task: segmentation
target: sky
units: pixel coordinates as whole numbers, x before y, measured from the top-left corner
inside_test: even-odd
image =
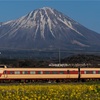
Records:
[[[100,33],[100,0],[0,0],[0,22],[5,22],[10,20],[14,20],[23,16],[36,9],[44,7],[50,7],[55,9],[63,13],[68,16],[74,20],[78,22],[84,26],[96,32]]]

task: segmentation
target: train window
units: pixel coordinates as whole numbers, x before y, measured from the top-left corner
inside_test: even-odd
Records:
[[[44,74],[50,74],[50,71],[45,71]]]
[[[52,71],[52,74],[58,74],[58,72],[56,71]]]
[[[41,71],[37,71],[37,74],[43,74],[43,72]]]
[[[67,70],[67,74],[70,74],[70,72],[71,71]]]
[[[84,74],[86,74],[86,71],[84,71]]]
[[[14,74],[14,71],[10,71],[10,74]]]
[[[98,74],[100,74],[100,71],[98,71]]]
[[[58,73],[63,74],[64,74],[64,71],[61,71]]]
[[[96,71],[92,71],[93,74],[96,74]]]
[[[30,71],[30,74],[35,74],[35,71]]]
[[[15,74],[20,74],[20,71],[15,71]]]
[[[28,74],[28,71],[22,71],[22,74]]]
[[[84,71],[84,74],[90,74],[90,71]]]

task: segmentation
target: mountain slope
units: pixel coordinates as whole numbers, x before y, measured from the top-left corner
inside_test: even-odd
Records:
[[[97,33],[86,28],[72,19],[58,11],[54,9],[48,7],[44,7],[33,11],[26,15],[18,19],[2,23],[0,26],[0,47],[6,48],[23,49],[42,49],[40,50],[47,49],[58,49],[59,47],[63,50],[70,49],[89,49],[100,48],[100,34],[97,34]]]

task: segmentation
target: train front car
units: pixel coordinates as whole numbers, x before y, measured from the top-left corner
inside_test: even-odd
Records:
[[[80,75],[81,80],[85,81],[88,80],[100,80],[100,68],[80,68],[81,76]]]
[[[1,83],[3,79],[4,80],[6,76],[5,75],[5,69],[8,67],[5,65],[0,65],[0,81]]]
[[[37,81],[46,82],[56,82],[54,81],[59,82],[65,82],[69,80],[71,81],[72,80],[77,80],[78,76],[78,69],[76,68],[4,68],[2,72],[3,73],[2,78],[3,81],[6,82],[16,82],[14,81],[21,82],[39,82]]]

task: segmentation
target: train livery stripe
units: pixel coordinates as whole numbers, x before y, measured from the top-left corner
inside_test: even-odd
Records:
[[[7,71],[7,70],[2,73],[4,74],[31,74],[31,72],[34,72],[34,74],[78,74],[78,71],[72,71],[74,70],[70,71],[37,71],[39,70],[35,71]]]

